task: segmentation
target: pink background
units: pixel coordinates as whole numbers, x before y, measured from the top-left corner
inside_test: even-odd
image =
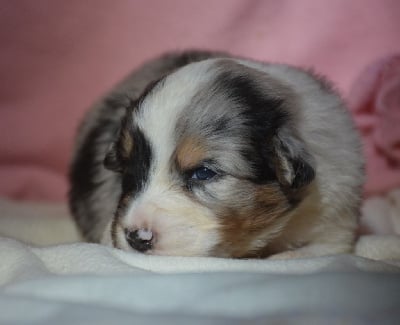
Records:
[[[361,125],[367,146],[370,177],[366,187],[367,193],[378,193],[400,184],[398,162],[381,156],[381,149],[376,149],[371,131],[376,126],[375,105],[376,90],[386,80],[382,70],[396,53],[400,54],[400,1],[380,0],[310,0],[294,1],[184,0],[164,1],[160,0],[124,1],[99,0],[83,1],[30,0],[4,1],[0,3],[0,163],[0,196],[39,200],[65,200],[67,189],[66,173],[76,127],[85,111],[95,99],[131,70],[145,60],[168,50],[191,48],[219,49],[261,60],[285,62],[314,68],[334,81],[350,104],[357,119],[359,114],[371,119],[369,126]],[[395,120],[400,101],[396,98],[391,111],[391,120]],[[396,131],[390,135],[394,145],[398,147],[400,137]],[[387,172],[385,181],[378,174]],[[372,165],[380,159],[380,165]],[[364,84],[365,79],[372,82]],[[382,131],[379,136],[382,143]]]

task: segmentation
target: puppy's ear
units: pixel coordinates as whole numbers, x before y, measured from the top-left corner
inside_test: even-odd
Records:
[[[132,124],[132,108],[134,104],[132,104],[126,108],[125,114],[122,118],[118,131],[116,133],[115,140],[110,145],[107,151],[104,159],[103,164],[107,169],[117,172],[122,172],[127,161],[128,161],[133,149],[133,140],[131,132],[130,132]]]
[[[315,163],[313,158],[307,151],[302,140],[287,128],[282,128],[274,138],[273,140],[276,157],[275,166],[278,180],[283,186],[298,189],[310,184],[315,179]]]

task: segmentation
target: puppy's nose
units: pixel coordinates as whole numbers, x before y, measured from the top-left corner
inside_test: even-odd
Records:
[[[143,229],[132,230],[134,231],[128,230],[126,228],[125,233],[126,239],[130,246],[136,250],[141,252],[145,252],[153,247],[153,240],[154,238],[153,233],[151,230],[145,229],[141,228]]]

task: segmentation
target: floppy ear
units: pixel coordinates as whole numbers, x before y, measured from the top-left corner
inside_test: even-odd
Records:
[[[278,180],[283,186],[298,189],[311,183],[315,177],[315,163],[313,158],[307,151],[302,140],[287,128],[283,128],[278,133],[273,140],[276,157],[276,172]]]
[[[129,133],[129,130],[123,127],[121,127],[118,133],[118,137],[110,146],[106,154],[105,158],[103,162],[104,166],[108,169],[117,172],[123,171],[124,167],[129,159],[133,148],[133,141],[132,137]]]
[[[128,160],[133,148],[133,139],[130,133],[132,122],[132,110],[131,106],[127,107],[125,115],[122,117],[120,125],[117,132],[116,131],[115,139],[110,145],[107,151],[104,159],[103,164],[105,168],[116,172],[122,172],[125,164],[127,160]]]

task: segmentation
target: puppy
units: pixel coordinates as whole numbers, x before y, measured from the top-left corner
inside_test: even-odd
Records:
[[[170,54],[149,62],[132,74],[92,108],[80,128],[70,171],[71,188],[69,198],[71,210],[84,237],[90,242],[101,242],[121,249],[159,255],[204,256],[243,258],[298,258],[350,252],[355,238],[363,178],[363,162],[359,137],[342,101],[327,82],[305,71],[285,65],[263,63],[218,53],[192,51]]]

